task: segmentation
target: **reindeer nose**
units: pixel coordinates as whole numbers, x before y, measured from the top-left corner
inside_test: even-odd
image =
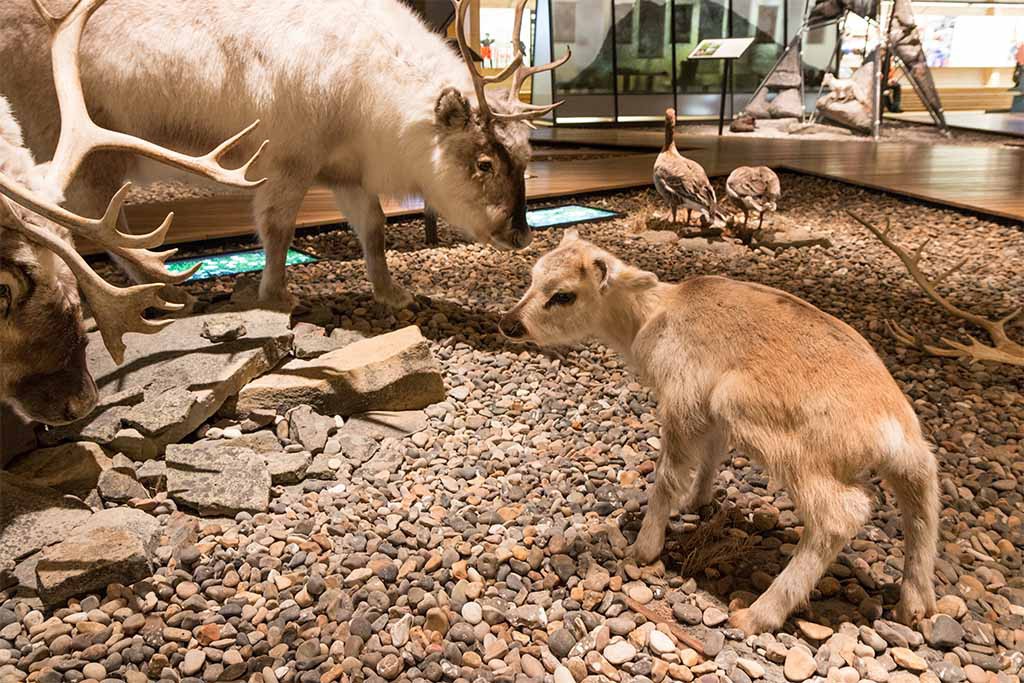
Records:
[[[526,329],[519,318],[510,314],[504,316],[499,323],[499,329],[502,334],[508,338],[513,339],[520,339],[526,336]]]

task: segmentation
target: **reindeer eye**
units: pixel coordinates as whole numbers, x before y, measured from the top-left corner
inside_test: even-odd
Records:
[[[0,318],[6,317],[12,302],[12,295],[10,287],[4,284],[0,284]]]
[[[544,308],[549,308],[553,306],[561,306],[570,305],[574,303],[577,297],[576,293],[570,292],[557,292],[545,303]]]
[[[490,173],[493,169],[493,163],[490,159],[486,158],[482,158],[477,160],[477,169],[481,172],[486,173]]]

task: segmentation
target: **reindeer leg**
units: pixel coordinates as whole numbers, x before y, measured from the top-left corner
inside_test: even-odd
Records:
[[[266,265],[262,275],[259,290],[259,304],[267,308],[290,311],[296,306],[296,299],[288,292],[286,266],[287,253],[293,239],[297,214],[308,189],[312,183],[313,176],[295,178],[279,172],[271,175],[269,180],[257,189],[254,204],[257,227],[266,255]]]
[[[375,300],[394,308],[405,308],[413,302],[413,296],[392,281],[388,267],[385,252],[385,217],[377,196],[369,194],[360,186],[349,186],[336,186],[333,191],[338,207],[348,219],[362,246],[368,276],[372,285]]]

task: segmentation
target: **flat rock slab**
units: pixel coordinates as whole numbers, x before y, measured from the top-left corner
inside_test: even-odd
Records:
[[[109,583],[120,583],[128,585],[149,577],[152,571],[152,561],[159,543],[160,531],[157,520],[144,512],[129,508],[112,508],[94,514],[67,539],[42,551],[35,565],[36,587],[41,599],[48,604],[54,604],[83,593],[103,590]]]
[[[250,449],[231,445],[226,440],[207,444],[184,444],[168,446],[165,459],[167,470],[166,478],[168,495],[178,503],[195,511],[203,516],[234,515],[241,511],[253,513],[267,511],[272,477],[263,456]]]
[[[438,363],[432,354],[429,343],[414,325],[393,332],[359,341],[311,360],[292,359],[276,370],[248,384],[239,394],[235,411],[241,416],[257,409],[274,409],[280,412],[305,404],[322,414],[347,416],[372,410],[404,410],[424,408],[445,398],[445,390]]]
[[[36,450],[20,458],[9,467],[9,471],[37,485],[51,488],[62,494],[72,495],[83,499],[96,488],[101,474],[111,467],[112,461],[102,447],[93,442],[77,442],[60,445],[56,447]]]
[[[790,248],[806,248],[814,246],[819,246],[827,248],[831,246],[831,241],[825,235],[802,229],[795,229],[781,232],[767,233],[758,237],[750,245],[755,248],[762,247],[773,250],[782,250]]]
[[[390,437],[399,439],[417,433],[427,427],[427,414],[421,410],[409,410],[407,411],[375,411],[353,416],[348,420],[338,432],[339,436],[347,438],[354,437],[363,437],[378,440]]]
[[[70,537],[73,531],[87,520],[93,514],[88,506],[51,488],[40,486],[19,476],[0,470],[0,566],[17,561],[21,558],[44,547]]]
[[[194,431],[243,386],[279,363],[290,351],[292,339],[288,314],[255,309],[244,311],[220,311],[179,319],[155,335],[129,335],[125,362],[120,366],[114,365],[97,334],[91,332],[88,362],[100,391],[101,408],[84,421],[54,431],[49,439],[94,441],[103,444],[110,443],[122,428],[131,427],[152,441],[161,453],[167,444],[175,443]],[[202,336],[203,330],[243,318],[248,334],[238,339],[214,343]],[[109,405],[109,398],[118,395],[132,396],[131,405]],[[132,395],[132,390],[140,390],[143,396]]]

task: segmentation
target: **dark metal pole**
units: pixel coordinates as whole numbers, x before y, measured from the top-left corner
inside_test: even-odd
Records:
[[[724,72],[722,82],[721,97],[718,132],[719,137],[723,134],[724,118],[728,79],[730,75],[730,60],[724,60]]]
[[[548,12],[549,56],[551,60],[555,60],[554,47],[554,30],[553,19],[554,15],[552,6],[553,0],[546,0],[546,4]],[[557,82],[556,79],[556,70],[551,70],[551,102],[557,102],[556,91]],[[552,114],[552,127],[557,126],[558,111],[556,108]]]
[[[675,13],[676,9],[675,0],[669,0],[670,4],[670,34],[671,46],[672,72],[671,81],[673,107],[678,113],[677,80],[677,61]]]
[[[608,0],[611,7],[611,26],[612,48],[612,79],[613,111],[614,121],[617,125],[619,121],[619,105],[618,82],[617,43],[617,25],[614,0]]]

